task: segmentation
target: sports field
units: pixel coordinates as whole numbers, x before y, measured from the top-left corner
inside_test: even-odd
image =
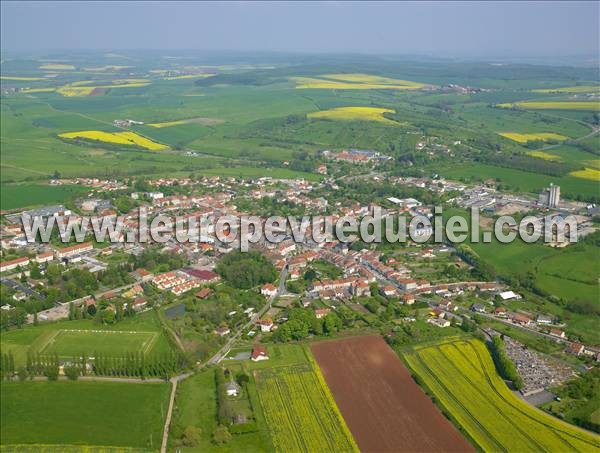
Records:
[[[170,388],[167,383],[144,383],[140,384],[107,382],[58,382],[3,382],[0,386],[1,443],[3,451],[27,451],[26,448],[34,448],[30,451],[42,451],[37,445],[56,445],[59,451],[73,451],[75,444],[82,450],[87,446],[133,447],[154,451],[159,450]],[[18,444],[28,444],[32,447],[19,448]]]
[[[54,323],[42,323],[38,326],[29,325],[21,329],[12,329],[8,331],[3,331],[0,336],[0,346],[3,353],[12,352],[17,367],[26,365],[27,353],[57,354],[61,357],[68,359],[83,353],[91,357],[96,351],[106,357],[121,357],[129,352],[145,352],[151,354],[162,354],[170,352],[171,348],[167,339],[162,332],[159,321],[154,311],[147,311],[132,318],[128,318],[114,325],[100,325],[92,320],[61,321]]]
[[[105,356],[121,356],[129,352],[138,351],[146,353],[150,351],[160,335],[156,332],[91,330],[60,329],[53,332],[37,350],[41,355],[56,354],[60,357],[65,357],[69,358],[84,353],[89,356],[97,352]]]
[[[413,351],[405,354],[404,358],[412,370],[433,394],[438,402],[484,451],[542,451],[553,452],[576,451],[597,451],[600,446],[600,437],[558,420],[528,405],[513,394],[497,373],[491,357],[485,345],[478,340],[455,340],[431,346],[415,347]]]

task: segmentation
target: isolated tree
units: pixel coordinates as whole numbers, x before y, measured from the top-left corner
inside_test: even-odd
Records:
[[[218,445],[222,445],[226,444],[230,441],[232,436],[231,435],[227,428],[223,425],[220,425],[214,430],[213,435],[213,441]]]
[[[249,377],[247,374],[243,373],[242,373],[237,377],[237,381],[240,386],[242,386],[249,382]]]
[[[184,430],[181,438],[183,446],[192,447],[197,446],[200,441],[201,429],[197,427],[192,425],[188,425]]]

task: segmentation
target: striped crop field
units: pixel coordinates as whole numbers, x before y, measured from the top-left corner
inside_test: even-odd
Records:
[[[563,141],[569,138],[561,134],[544,132],[542,133],[527,133],[505,132],[499,132],[498,134],[504,137],[517,142],[521,143],[525,143],[533,141]]]
[[[596,451],[600,448],[600,437],[559,420],[528,405],[512,393],[497,373],[491,357],[485,345],[478,340],[455,340],[431,346],[416,347],[413,351],[406,353],[404,357],[409,366],[435,397],[438,403],[444,408],[483,451],[539,451],[554,452],[577,451],[583,452]]]
[[[527,156],[528,155],[532,157],[540,158],[546,160],[560,161],[561,157],[554,154],[548,153],[544,151],[536,150],[538,151],[533,151],[527,152]]]
[[[519,108],[529,110],[593,110],[600,111],[600,102],[588,101],[524,101],[526,102],[508,103],[497,104],[497,107],[506,108]]]
[[[358,73],[352,73],[350,74],[326,74],[315,77],[291,77],[290,79],[296,83],[296,88],[301,89],[338,89],[342,90],[351,89],[355,90],[376,89],[413,90],[424,88],[426,85],[422,83],[373,75]]]
[[[329,451],[346,452],[358,452],[358,449],[346,424],[316,364],[312,360],[311,363],[257,370],[254,374],[260,400],[276,451],[281,452]]]

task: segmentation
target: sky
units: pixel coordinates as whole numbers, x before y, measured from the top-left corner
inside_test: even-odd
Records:
[[[3,50],[32,51],[77,49],[145,49],[172,50],[176,49],[340,53],[421,54],[436,56],[566,56],[599,54],[599,2],[396,2],[292,2],[286,3],[256,2],[99,2],[34,2],[1,0],[1,46]]]

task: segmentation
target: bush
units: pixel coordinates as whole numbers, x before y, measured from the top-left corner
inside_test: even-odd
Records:
[[[213,442],[217,444],[218,445],[224,445],[228,443],[231,439],[232,436],[227,427],[223,426],[224,425],[220,425],[214,430],[213,435]]]

